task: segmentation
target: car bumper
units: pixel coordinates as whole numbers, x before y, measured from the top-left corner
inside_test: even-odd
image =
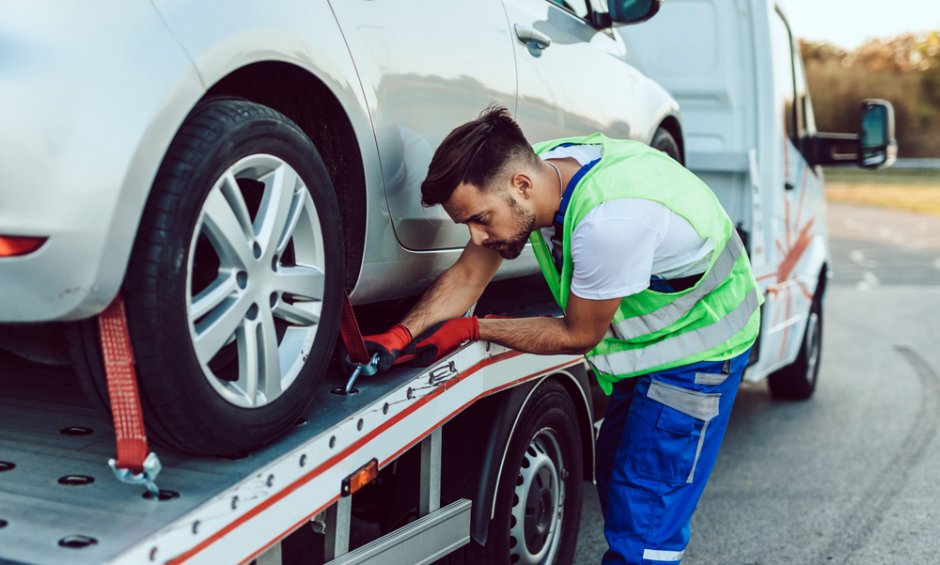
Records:
[[[147,194],[166,147],[191,105],[204,92],[190,61],[148,2],[134,1],[115,4],[87,5],[26,5],[9,9],[0,23],[0,137],[0,235],[48,237],[39,250],[17,257],[0,257],[0,323],[34,322],[79,319],[97,314],[114,298],[121,284]]]

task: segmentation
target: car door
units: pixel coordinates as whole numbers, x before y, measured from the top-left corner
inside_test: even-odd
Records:
[[[770,13],[770,35],[774,90],[774,105],[783,125],[775,144],[781,175],[775,175],[767,192],[773,199],[773,244],[769,249],[768,255],[776,266],[774,281],[768,288],[767,303],[764,308],[762,351],[763,362],[774,367],[788,363],[796,356],[800,347],[819,273],[815,271],[824,259],[816,255],[824,253],[825,245],[814,245],[812,240],[826,237],[823,180],[820,170],[810,164],[804,151],[808,148],[804,141],[815,133],[813,114],[800,57],[788,24],[781,12],[773,9]]]
[[[609,136],[639,139],[647,133],[636,128],[634,97],[640,73],[625,63],[625,48],[622,39],[609,28],[598,29],[590,24],[591,0],[504,0],[512,34],[518,71],[518,99],[516,118],[530,141],[602,131]]]
[[[515,65],[505,13],[500,0],[450,0],[443,2],[432,0],[333,0],[331,4],[356,65],[374,126],[389,212],[396,239],[404,247],[415,251],[462,247],[470,239],[467,229],[452,222],[441,207],[425,208],[420,203],[420,188],[435,148],[453,128],[476,117],[488,105],[496,103],[512,108],[515,104]]]

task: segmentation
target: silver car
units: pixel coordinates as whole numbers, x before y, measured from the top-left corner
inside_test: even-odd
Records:
[[[250,450],[284,433],[309,406],[311,384],[323,375],[335,345],[343,286],[358,305],[418,293],[455,260],[469,235],[439,208],[422,208],[419,187],[436,146],[452,128],[494,103],[508,106],[532,141],[601,130],[611,136],[643,140],[681,159],[682,141],[677,104],[662,88],[627,64],[625,46],[610,20],[637,21],[655,14],[659,0],[288,0],[96,1],[5,3],[0,26],[0,318],[6,346],[42,358],[34,337],[67,327],[70,359],[88,390],[107,403],[95,317],[120,294],[125,302],[148,428],[157,440],[186,451],[221,454]],[[499,276],[512,277],[538,270],[530,251],[503,268]]]

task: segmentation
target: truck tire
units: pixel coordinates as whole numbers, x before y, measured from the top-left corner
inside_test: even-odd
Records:
[[[148,432],[160,443],[188,452],[211,455],[231,455],[259,448],[289,430],[311,404],[313,385],[323,375],[334,347],[339,320],[344,261],[339,209],[331,180],[315,146],[296,124],[269,107],[237,99],[216,99],[199,104],[185,121],[163,160],[145,209],[122,290]],[[107,395],[95,320],[86,321],[73,331],[73,357],[86,389],[103,402]]]
[[[523,409],[509,443],[496,492],[495,514],[490,524],[486,546],[480,546],[473,541],[445,562],[497,565],[513,565],[519,563],[537,563],[541,565],[564,565],[572,562],[580,522],[582,475],[580,435],[577,428],[578,415],[569,394],[561,384],[549,379],[537,387],[534,398]]]
[[[656,131],[650,143],[650,146],[663,152],[679,163],[683,163],[682,155],[676,140],[670,132],[661,126]]]
[[[802,343],[796,360],[791,364],[771,374],[768,378],[768,382],[771,393],[775,398],[793,400],[805,400],[810,398],[814,393],[818,377],[821,356],[823,319],[821,302],[818,298],[813,300]]]

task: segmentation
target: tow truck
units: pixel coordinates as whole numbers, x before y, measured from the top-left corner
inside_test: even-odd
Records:
[[[455,563],[569,563],[573,552],[579,518],[582,480],[593,478],[593,441],[605,400],[589,376],[582,356],[540,356],[521,354],[489,343],[472,343],[429,369],[402,368],[358,380],[358,394],[338,395],[348,376],[336,367],[316,386],[314,406],[287,437],[264,449],[228,460],[160,453],[164,468],[155,494],[114,481],[105,464],[114,446],[110,422],[84,405],[70,375],[9,360],[0,371],[0,562],[61,563],[429,563],[443,558]],[[660,18],[624,32],[639,65],[668,88],[684,106],[686,164],[713,188],[741,233],[765,296],[762,333],[744,378],[753,382],[768,376],[770,392],[781,398],[809,399],[815,390],[821,348],[822,304],[829,267],[820,165],[856,164],[871,168],[891,165],[896,156],[893,110],[884,100],[863,101],[858,134],[817,132],[798,51],[785,16],[773,0],[730,3],[700,0],[667,5]],[[476,309],[482,314],[558,315],[542,281],[531,277],[493,284]],[[379,328],[395,316],[361,308],[356,317]]]
[[[582,356],[542,356],[522,354],[487,342],[470,343],[432,368],[405,367],[358,380],[354,394],[342,394],[347,375],[337,369],[319,384],[315,405],[286,438],[259,451],[228,459],[195,457],[158,448],[163,468],[156,497],[142,487],[123,484],[113,478],[104,461],[113,455],[114,437],[110,420],[87,405],[73,377],[64,371],[4,357],[0,381],[8,392],[0,400],[0,563],[292,563],[429,563],[449,555],[452,562],[476,562],[481,555],[501,553],[516,562],[567,562],[573,552],[580,512],[582,479],[592,476],[596,386],[591,386]],[[557,314],[542,281],[531,277],[493,285],[477,307],[477,312],[508,312],[514,315]],[[528,298],[539,292],[545,298],[514,304],[521,290]]]

